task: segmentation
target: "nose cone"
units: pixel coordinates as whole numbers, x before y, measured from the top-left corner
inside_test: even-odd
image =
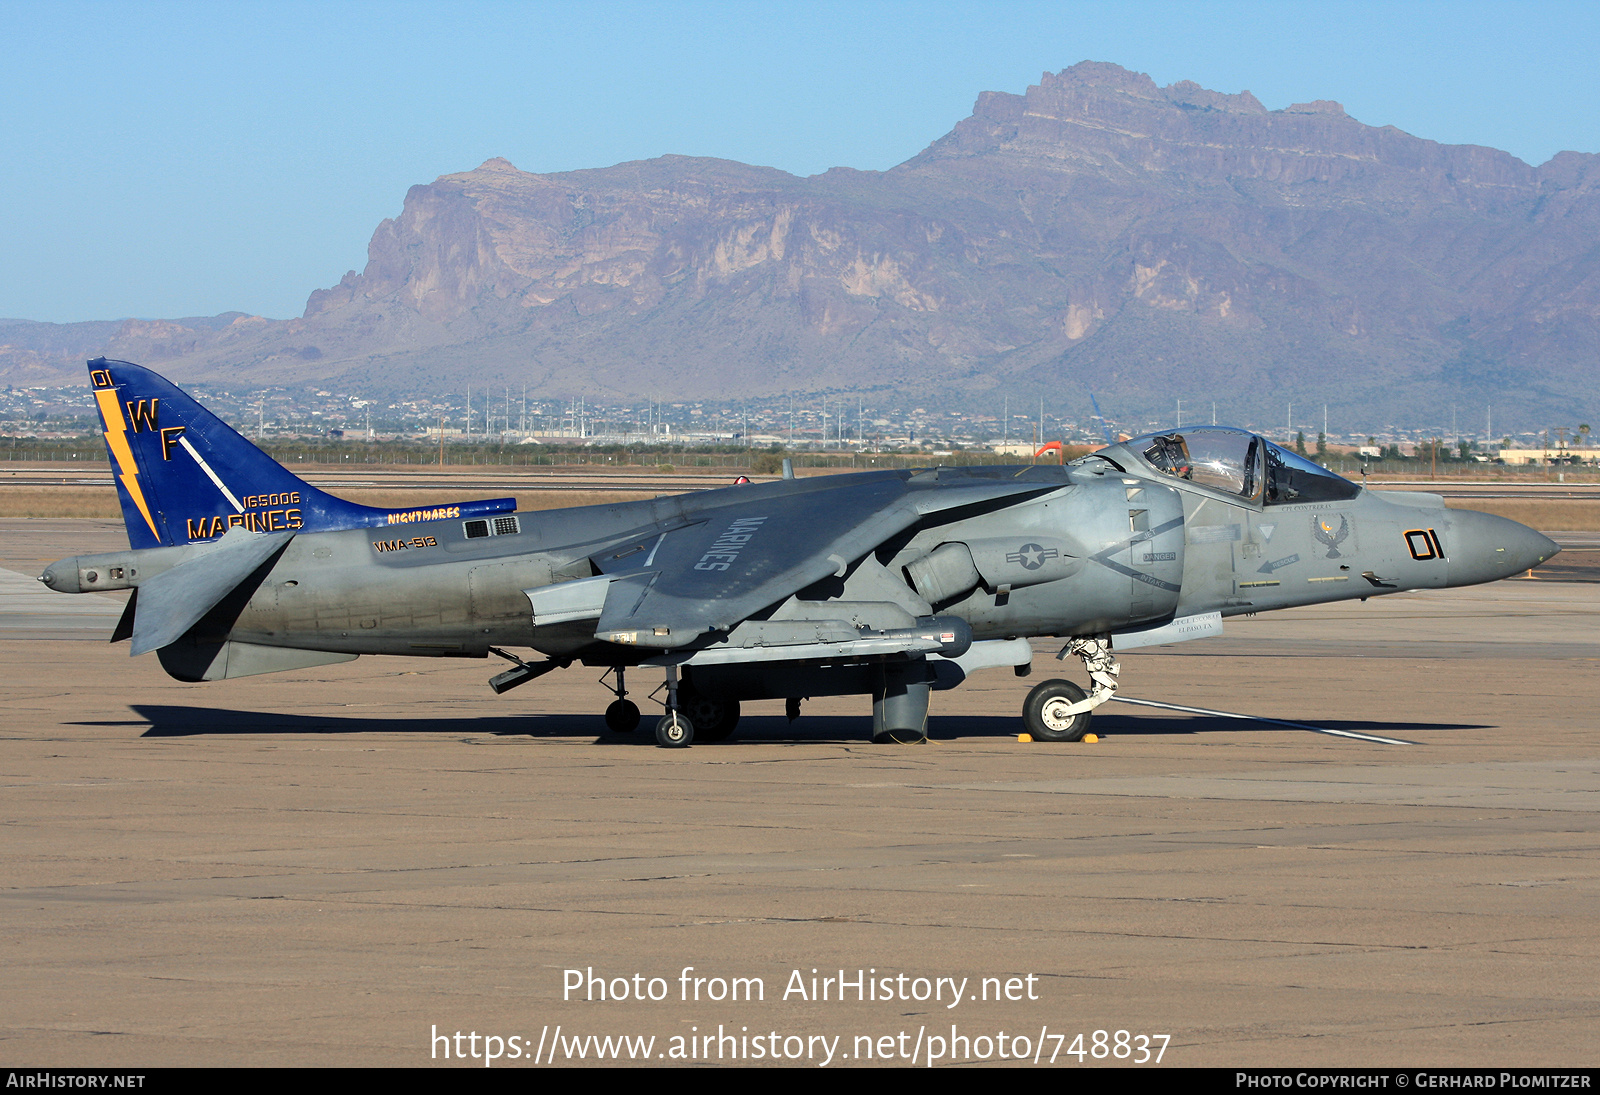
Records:
[[[1452,511],[1452,544],[1449,548],[1448,586],[1461,586],[1493,581],[1524,572],[1548,560],[1561,550],[1556,543],[1532,528],[1499,516],[1471,511]]]

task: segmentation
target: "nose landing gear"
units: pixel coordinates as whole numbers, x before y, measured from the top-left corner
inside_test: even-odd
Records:
[[[1112,698],[1117,690],[1120,665],[1114,658],[1108,636],[1071,639],[1056,657],[1063,659],[1069,654],[1075,654],[1083,660],[1093,683],[1087,697],[1080,687],[1071,681],[1056,679],[1044,681],[1030,692],[1024,704],[1023,719],[1026,730],[1035,740],[1057,742],[1080,742],[1088,731],[1094,709]]]

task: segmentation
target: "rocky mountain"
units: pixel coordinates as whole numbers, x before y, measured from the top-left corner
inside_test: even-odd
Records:
[[[1047,395],[1057,407],[1091,391],[1127,416],[1216,401],[1223,416],[1281,422],[1286,400],[1379,425],[1495,404],[1497,420],[1565,421],[1590,401],[1600,354],[1600,156],[1564,152],[1537,169],[1492,148],[1444,145],[1356,121],[1331,101],[1267,111],[1249,92],[1227,96],[1186,81],[1167,87],[1113,65],[1087,62],[1043,78],[1023,95],[984,93],[970,116],[912,160],[882,173],[839,168],[809,179],[726,161],[671,156],[549,176],[522,172],[502,159],[410,189],[399,217],[378,225],[365,269],[311,295],[303,317],[281,322],[233,314],[211,319],[54,326],[0,320],[0,379],[80,374],[84,347],[156,366],[176,377],[247,385],[337,382],[376,393],[524,383],[546,395],[724,398],[829,389],[945,403]]]

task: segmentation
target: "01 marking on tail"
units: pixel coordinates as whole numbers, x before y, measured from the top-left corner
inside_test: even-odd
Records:
[[[1493,581],[1541,564],[1560,549],[1541,533],[1501,517],[1447,508],[1437,495],[1376,495],[1248,431],[1209,427],[1142,435],[1064,465],[875,471],[742,485],[647,501],[515,514],[513,498],[391,512],[342,501],[300,480],[160,376],[133,364],[98,359],[89,364],[131,550],[59,560],[40,579],[56,591],[136,590],[112,640],[131,638],[135,655],[153,649],[170,675],[191,682],[310,667],[372,654],[506,658],[514,666],[489,681],[498,694],[576,661],[605,668],[616,698],[605,714],[613,731],[632,732],[640,717],[624,686],[627,670],[654,669],[665,675],[667,700],[655,737],[666,747],[728,737],[744,700],[783,699],[792,718],[808,696],[870,695],[874,741],[922,740],[932,695],[985,668],[1031,672],[1031,638],[1054,637],[1087,667],[1091,689],[1049,679],[1029,693],[1022,720],[1035,741],[1081,740],[1095,708],[1115,695],[1120,670],[1113,651],[1220,634],[1224,618],[1299,605]]]

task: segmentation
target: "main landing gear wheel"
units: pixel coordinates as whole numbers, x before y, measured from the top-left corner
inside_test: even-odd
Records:
[[[670,711],[657,722],[655,734],[659,746],[669,748],[679,748],[689,746],[693,741],[695,734],[693,723],[680,712]]]
[[[641,720],[640,710],[633,702],[620,698],[609,705],[604,716],[607,727],[612,731],[618,733],[630,733],[636,730]]]
[[[1023,719],[1026,730],[1036,740],[1055,742],[1080,742],[1088,731],[1093,711],[1087,710],[1071,712],[1069,708],[1086,700],[1086,695],[1079,686],[1069,680],[1053,679],[1042,682],[1029,692],[1023,708]]]
[[[737,700],[714,700],[700,694],[685,683],[679,686],[678,702],[679,710],[689,718],[694,727],[694,737],[701,742],[718,742],[727,740],[735,728],[740,718],[740,707]]]

